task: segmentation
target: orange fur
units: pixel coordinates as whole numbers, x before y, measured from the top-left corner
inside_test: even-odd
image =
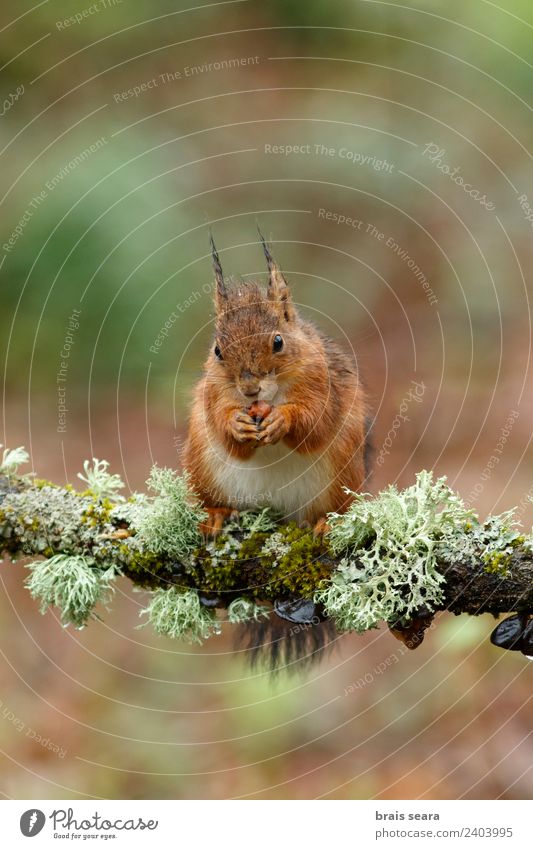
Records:
[[[241,485],[239,476],[248,478],[251,487],[261,492],[259,475],[275,490],[264,494],[264,505],[271,504],[279,497],[276,482],[280,463],[294,463],[295,483],[280,483],[285,513],[316,524],[327,512],[345,510],[350,500],[343,488],[359,491],[365,479],[364,461],[366,402],[355,363],[342,349],[299,316],[291,300],[287,285],[277,266],[270,260],[270,286],[265,290],[257,283],[240,283],[226,289],[218,263],[215,342],[205,364],[205,375],[196,387],[183,459],[194,488],[207,507],[237,509],[246,508],[246,481]],[[245,412],[251,402],[264,401],[273,407],[267,417],[258,423]],[[307,475],[311,485],[298,484],[297,474]],[[282,336],[283,350],[274,351],[277,336]],[[215,356],[215,345],[223,358]],[[279,452],[280,443],[288,450]],[[272,463],[264,461],[272,455]]]

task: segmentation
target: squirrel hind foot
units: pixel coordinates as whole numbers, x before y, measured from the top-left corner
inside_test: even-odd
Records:
[[[307,519],[303,519],[298,523],[300,528],[306,530],[312,530],[313,536],[318,537],[322,536],[328,533],[331,527],[328,525],[326,516],[322,516],[312,522]]]
[[[329,532],[330,528],[328,524],[326,516],[321,516],[315,523],[313,527],[313,535],[316,537],[320,537],[325,535]]]
[[[230,519],[234,519],[238,517],[238,511],[232,508],[220,507],[206,507],[203,509],[207,512],[207,517],[205,521],[200,523],[199,528],[200,532],[206,537],[216,537],[222,530],[224,523]]]

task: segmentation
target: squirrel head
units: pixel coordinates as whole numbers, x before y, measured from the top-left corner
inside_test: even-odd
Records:
[[[299,376],[303,364],[312,353],[313,346],[295,309],[287,282],[261,234],[260,235],[269,271],[269,279],[266,289],[256,282],[244,282],[227,285],[224,279],[218,253],[211,236],[211,245],[216,287],[215,292],[216,321],[214,342],[206,364],[208,374],[222,390],[234,398],[249,404],[256,400],[277,401],[287,386]]]

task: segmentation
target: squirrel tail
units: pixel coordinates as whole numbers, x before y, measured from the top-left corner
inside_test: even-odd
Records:
[[[291,672],[303,672],[322,660],[331,648],[338,636],[334,623],[330,620],[313,622],[302,624],[289,622],[279,618],[274,612],[266,619],[241,625],[236,633],[236,649],[246,652],[248,662],[252,668],[268,669],[272,674],[283,670]]]
[[[268,669],[272,674],[282,670],[293,672],[302,672],[321,661],[332,647],[339,635],[333,621],[325,617],[323,609],[310,600],[297,599],[292,601],[276,602],[268,617],[254,622],[248,622],[240,625],[236,632],[235,649],[246,652],[248,662],[252,668]],[[365,421],[364,461],[366,481],[370,477],[373,449],[370,434],[372,419],[368,416]]]

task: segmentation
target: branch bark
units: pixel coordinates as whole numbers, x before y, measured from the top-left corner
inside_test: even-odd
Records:
[[[522,610],[529,611],[533,610],[533,558],[529,550],[522,547],[515,550],[506,569],[506,575],[501,575],[487,572],[485,563],[480,556],[479,561],[475,565],[460,563],[440,563],[440,570],[446,578],[445,591],[445,598],[442,608],[455,614],[466,613],[472,615],[487,613],[495,615]]]
[[[38,555],[48,557],[59,552],[90,557],[98,564],[115,563],[132,582],[140,586],[153,588],[183,585],[205,592],[205,588],[185,573],[183,565],[164,552],[156,554],[142,548],[130,533],[127,521],[110,517],[112,505],[109,501],[96,499],[92,493],[74,493],[71,489],[0,474],[0,551],[13,557]],[[481,550],[474,562],[439,562],[439,570],[445,577],[444,600],[438,609],[473,615],[489,613],[495,616],[504,613],[533,610],[533,556],[527,546],[515,547],[505,570],[499,573],[488,572]],[[251,591],[261,600],[263,591],[267,600],[272,601],[273,597],[265,592],[264,566],[259,557],[239,558],[235,568],[239,574],[238,584],[226,592],[208,592],[206,602],[214,606],[224,607],[244,590]],[[328,553],[326,545],[314,542],[314,549],[317,553],[299,568],[303,571],[310,569],[309,583],[318,582],[338,565],[339,561]],[[276,589],[275,599],[282,601],[294,598],[294,592],[282,586]],[[79,526],[75,527],[75,516],[79,516]]]

